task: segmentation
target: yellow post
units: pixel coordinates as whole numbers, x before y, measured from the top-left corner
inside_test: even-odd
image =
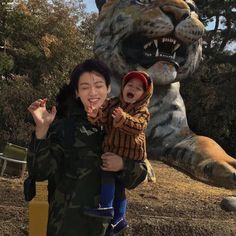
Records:
[[[46,236],[46,232],[48,215],[48,202],[47,195],[48,197],[47,186],[47,181],[43,182],[36,182],[36,195],[33,200],[29,203],[29,236]]]

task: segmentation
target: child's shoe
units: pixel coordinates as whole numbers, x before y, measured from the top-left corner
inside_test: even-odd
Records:
[[[113,235],[116,236],[120,234],[121,232],[125,231],[128,227],[128,225],[125,219],[121,219],[119,222],[114,225],[113,226]]]
[[[100,218],[104,219],[108,219],[109,220],[113,218],[114,214],[114,208],[112,207],[108,207],[104,208],[101,207],[97,208],[92,208],[94,209],[89,208],[85,208],[84,210],[84,214],[88,216]]]
[[[117,236],[119,235],[128,228],[128,225],[125,219],[122,218],[122,219],[115,224],[111,224],[111,226],[106,235],[107,236]]]

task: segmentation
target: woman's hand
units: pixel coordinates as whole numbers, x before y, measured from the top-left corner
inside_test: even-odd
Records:
[[[119,156],[115,154],[110,152],[106,152],[101,156],[102,162],[102,164],[101,169],[105,171],[110,171],[115,172],[120,171],[124,169],[124,164],[123,159]]]
[[[36,125],[35,129],[37,138],[41,139],[45,137],[49,128],[49,127],[55,118],[56,114],[56,108],[54,105],[49,113],[46,108],[46,103],[47,99],[39,99],[35,101],[28,107],[28,109],[32,116],[34,120]]]

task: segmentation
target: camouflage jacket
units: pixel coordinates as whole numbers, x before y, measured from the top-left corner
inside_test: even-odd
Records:
[[[101,129],[92,125],[87,119],[85,110],[76,105],[68,117],[54,122],[50,128],[46,139],[42,140],[37,140],[33,134],[30,145],[27,160],[28,172],[35,177],[37,181],[49,180],[49,184],[52,179],[55,181],[56,188],[49,203],[49,216],[47,232],[47,236],[104,236],[109,223],[101,220],[83,215],[83,207],[97,207],[99,202],[100,186],[100,167],[101,161],[103,133]],[[139,184],[145,179],[147,172],[146,165],[142,161],[124,160],[124,170],[116,173],[118,179],[129,189],[135,188]]]

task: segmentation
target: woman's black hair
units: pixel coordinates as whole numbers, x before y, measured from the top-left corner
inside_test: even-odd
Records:
[[[109,86],[111,82],[110,77],[110,72],[108,68],[105,64],[98,60],[94,59],[87,59],[82,63],[77,65],[72,72],[70,76],[70,82],[69,84],[65,84],[60,90],[56,97],[57,107],[57,117],[60,118],[67,116],[70,109],[70,106],[76,101],[78,105],[83,107],[83,105],[80,99],[76,99],[75,94],[76,90],[78,90],[78,82],[81,75],[86,72],[96,72],[100,74],[104,77],[107,88]]]
[[[64,84],[62,88],[60,88],[60,90],[56,97],[57,108],[57,112],[56,115],[58,119],[65,117],[69,114],[70,106],[74,104],[76,100],[75,93],[75,92],[71,85],[69,84]],[[82,102],[80,100],[79,105],[82,106]]]
[[[72,72],[70,78],[70,83],[72,87],[76,90],[78,89],[78,82],[81,75],[85,72],[92,72],[92,71],[96,72],[100,74],[104,77],[107,88],[110,85],[111,81],[110,76],[110,72],[107,66],[102,62],[98,60],[94,59],[88,59],[82,63],[77,65]]]

